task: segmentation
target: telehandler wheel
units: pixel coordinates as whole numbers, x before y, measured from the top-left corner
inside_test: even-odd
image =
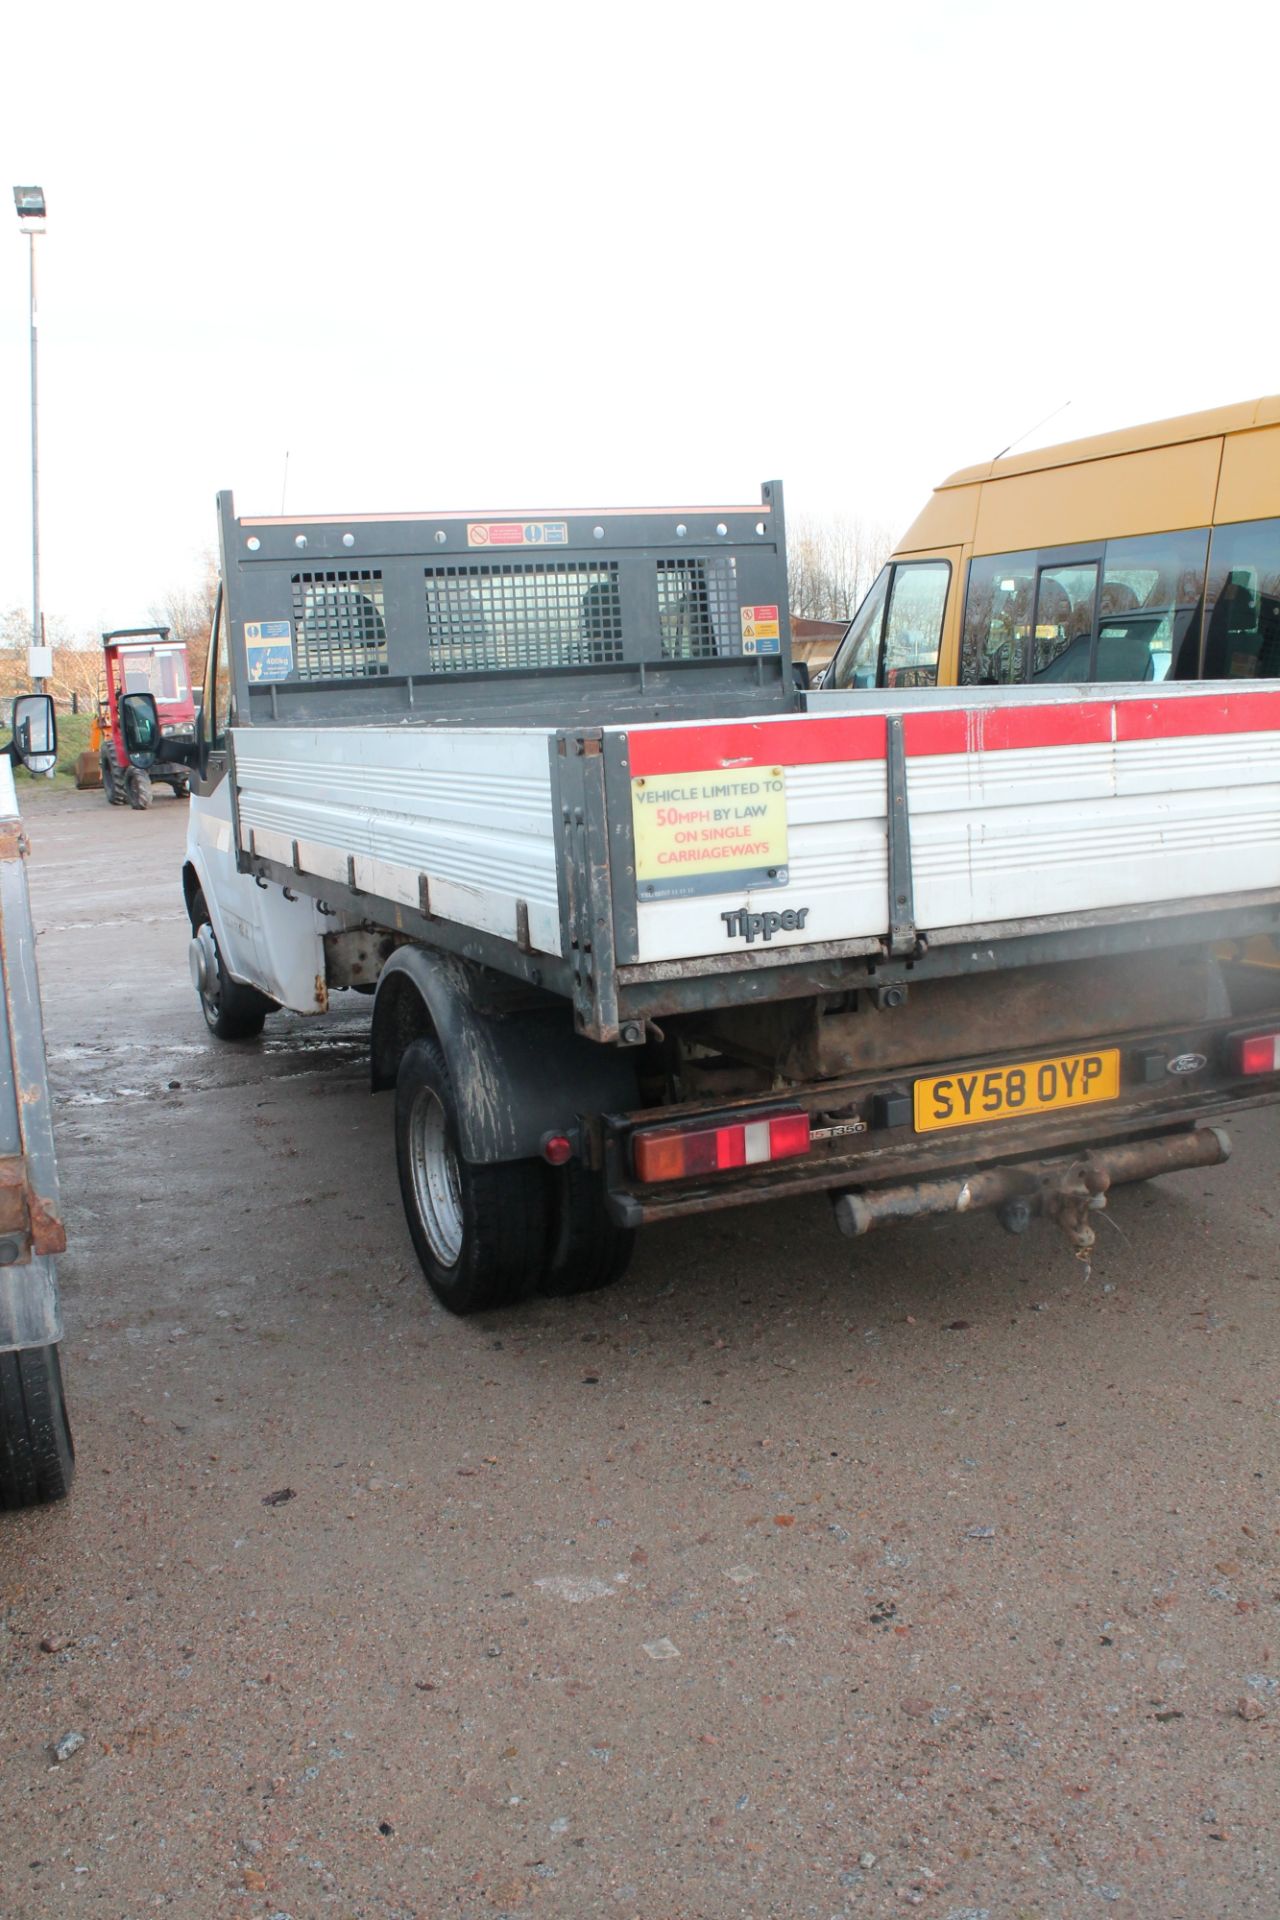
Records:
[[[69,1491],[74,1471],[74,1446],[65,1405],[58,1348],[52,1345],[0,1354],[0,1512],[60,1499]]]
[[[548,1271],[538,1290],[548,1297],[565,1297],[599,1290],[619,1280],[627,1270],[634,1248],[636,1233],[617,1224],[606,1210],[602,1176],[573,1160],[561,1168],[552,1170],[553,1241]]]
[[[463,1159],[458,1146],[457,1101],[444,1053],[434,1039],[420,1038],[410,1044],[401,1058],[396,1085],[395,1128],[398,1175],[408,1225],[424,1275],[442,1305],[455,1314],[464,1315],[513,1305],[537,1289],[547,1265],[545,1168],[536,1160],[474,1166]]]
[[[152,780],[147,772],[137,767],[131,766],[126,773],[126,789],[129,806],[136,810],[144,810],[150,807],[153,796]]]
[[[102,786],[107,803],[111,805],[122,805],[125,799],[124,782],[122,772],[117,763],[113,747],[109,744],[104,750],[101,757]]]
[[[253,988],[226,977],[206,903],[202,894],[197,892],[192,905],[193,935],[191,946],[191,970],[204,1017],[210,1032],[222,1041],[255,1038],[261,1031],[267,1014],[276,1004]]]

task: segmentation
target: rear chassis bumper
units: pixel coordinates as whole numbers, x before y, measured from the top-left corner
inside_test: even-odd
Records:
[[[993,1205],[1030,1195],[1032,1211],[1059,1211],[1051,1195],[1096,1179],[1095,1195],[1128,1180],[1226,1158],[1211,1131],[1231,1115],[1280,1101],[1280,1075],[1244,1078],[1229,1071],[1230,1042],[1250,1028],[1239,1017],[1176,1032],[1111,1035],[1057,1050],[1065,1053],[1119,1046],[1122,1058],[1121,1093],[1115,1101],[929,1133],[915,1133],[912,1126],[875,1126],[875,1115],[896,1097],[898,1104],[919,1074],[988,1067],[993,1059],[940,1062],[896,1074],[779,1089],[749,1101],[664,1107],[604,1120],[600,1140],[609,1210],[628,1227],[812,1192],[855,1197],[865,1205],[844,1208],[843,1230],[861,1232],[883,1219]],[[815,1141],[807,1156],[693,1180],[643,1186],[631,1173],[630,1137],[641,1127],[746,1117],[782,1107],[804,1107],[814,1128],[856,1127]],[[1194,1076],[1153,1074],[1152,1061],[1200,1053],[1207,1064]],[[1186,1143],[1199,1130],[1208,1130],[1195,1147]],[[992,1183],[981,1177],[998,1169],[1004,1177]],[[1092,1155],[1093,1173],[1079,1172]]]

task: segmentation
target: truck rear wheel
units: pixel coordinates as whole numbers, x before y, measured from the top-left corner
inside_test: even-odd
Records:
[[[618,1226],[606,1209],[602,1176],[574,1160],[553,1171],[553,1246],[547,1272],[539,1290],[548,1297],[565,1297],[598,1290],[619,1281],[628,1267],[634,1249],[635,1231]]]
[[[433,1038],[419,1038],[410,1044],[400,1060],[396,1086],[395,1131],[399,1181],[408,1225],[424,1275],[440,1303],[453,1313],[464,1315],[513,1305],[535,1291],[548,1266],[544,1167],[536,1160],[474,1166],[463,1159],[458,1145],[457,1102],[444,1052]]]
[[[50,1346],[0,1354],[0,1510],[10,1510],[60,1499],[69,1491],[74,1471],[74,1447],[65,1405],[58,1348]]]

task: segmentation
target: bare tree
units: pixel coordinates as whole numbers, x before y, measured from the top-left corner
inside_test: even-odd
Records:
[[[198,680],[212,625],[218,582],[217,564],[211,549],[202,554],[196,574],[186,585],[173,588],[167,593],[162,604],[151,606],[150,617],[156,624],[169,627],[174,638],[186,643],[194,677]]]
[[[788,591],[792,616],[834,621],[849,620],[892,549],[892,536],[885,526],[858,516],[838,515],[824,518],[808,515],[793,521],[788,530]]]
[[[101,669],[101,648],[97,640],[73,635],[57,617],[45,621],[45,639],[53,649],[53,672],[46,685],[60,709],[71,707],[73,694],[80,711],[92,711],[98,697]],[[24,609],[14,608],[0,616],[0,697],[6,701],[30,687],[27,658],[31,634],[30,616]]]

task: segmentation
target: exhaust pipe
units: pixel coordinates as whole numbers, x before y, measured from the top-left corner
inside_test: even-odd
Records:
[[[1088,1249],[1096,1238],[1086,1215],[1105,1207],[1109,1188],[1177,1171],[1223,1163],[1230,1155],[1230,1139],[1224,1128],[1212,1126],[1092,1151],[1076,1158],[1026,1163],[976,1172],[967,1176],[905,1184],[861,1193],[844,1193],[835,1202],[836,1223],[844,1235],[859,1238],[874,1227],[894,1221],[997,1207],[1008,1230],[1022,1232],[1036,1212],[1055,1218],[1078,1249]]]

